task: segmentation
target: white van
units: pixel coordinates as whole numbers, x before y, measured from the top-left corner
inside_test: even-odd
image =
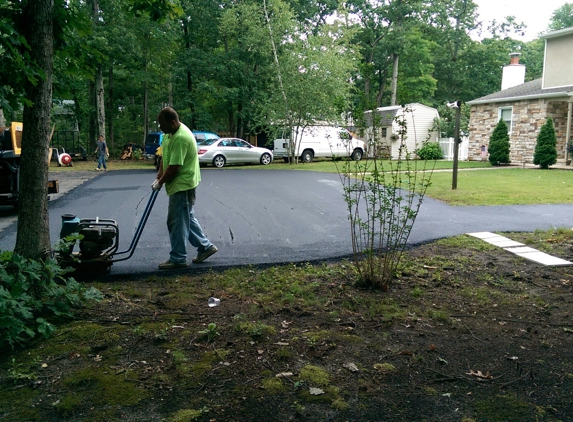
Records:
[[[361,160],[365,153],[365,143],[357,139],[347,129],[331,126],[310,126],[303,129],[302,137],[298,136],[295,137],[297,144],[291,146],[291,156],[298,156],[301,162],[311,162],[314,158],[323,157],[329,158],[334,157],[350,158],[354,160]],[[289,161],[288,139],[275,139],[273,153],[275,158],[282,158],[285,162]]]

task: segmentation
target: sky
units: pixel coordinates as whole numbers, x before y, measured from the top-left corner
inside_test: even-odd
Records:
[[[540,32],[546,31],[548,25],[553,12],[564,4],[573,2],[573,0],[479,0],[473,0],[478,6],[478,11],[480,18],[489,21],[495,19],[499,22],[506,16],[512,15],[516,17],[517,22],[522,22],[526,24],[527,28],[523,37],[511,36],[514,38],[524,41],[530,41],[536,38]]]

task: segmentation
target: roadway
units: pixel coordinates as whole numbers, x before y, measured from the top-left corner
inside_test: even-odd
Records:
[[[351,256],[352,251],[350,229],[341,181],[337,174],[302,171],[276,171],[252,169],[229,169],[221,170],[208,168],[202,171],[202,182],[197,190],[196,215],[209,239],[218,246],[219,252],[201,264],[193,264],[187,269],[177,271],[181,272],[241,265],[254,265],[327,260]],[[151,192],[150,186],[156,176],[154,171],[133,170],[103,172],[49,203],[51,244],[59,238],[62,214],[74,214],[81,218],[104,218],[116,220],[120,230],[119,241],[120,251],[128,248]],[[446,237],[481,231],[531,231],[556,227],[573,227],[573,205],[530,205],[453,207],[436,200],[425,198],[408,241],[410,246]],[[149,275],[160,272],[156,266],[168,258],[169,242],[166,225],[167,197],[163,189],[158,197],[134,254],[131,259],[113,264],[110,274],[120,276]],[[9,222],[0,230],[0,250],[12,250],[15,244],[16,222]],[[190,260],[196,254],[189,244],[188,251]],[[0,214],[0,221],[11,217]]]

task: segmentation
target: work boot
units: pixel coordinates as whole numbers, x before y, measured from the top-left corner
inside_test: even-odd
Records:
[[[194,264],[200,263],[207,259],[209,257],[214,254],[218,251],[218,249],[215,245],[211,245],[210,247],[205,250],[198,253],[197,257],[192,260]]]
[[[158,265],[159,269],[164,270],[169,270],[189,267],[190,264],[186,261],[180,262],[173,262],[169,260],[167,261],[162,263]]]

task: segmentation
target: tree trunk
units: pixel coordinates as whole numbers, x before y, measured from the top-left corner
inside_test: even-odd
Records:
[[[96,147],[97,143],[97,128],[95,116],[96,103],[95,94],[95,84],[93,81],[89,81],[88,86],[88,103],[89,101],[88,116],[88,143],[89,147],[88,151],[94,151]]]
[[[108,75],[108,115],[111,117],[108,120],[108,139],[109,147],[113,152],[114,146],[114,136],[113,113],[113,65],[110,65]]]
[[[399,58],[399,54],[394,54],[393,61],[392,82],[392,87],[391,104],[389,104],[393,106],[396,105],[397,93],[398,68]]]
[[[49,136],[52,99],[53,49],[53,24],[54,0],[36,0],[25,3],[21,20],[25,23],[25,37],[30,47],[30,59],[38,65],[44,73],[44,78],[39,78],[35,85],[28,82],[26,88],[26,98],[31,101],[32,106],[25,106],[23,114],[22,152],[20,159],[20,188],[18,221],[15,253],[30,258],[36,259],[46,257],[51,248],[47,196]]]
[[[103,71],[101,65],[97,69],[95,81],[96,110],[97,122],[97,130],[98,136],[101,135],[105,136],[105,107],[104,94],[103,75]]]
[[[0,108],[0,127],[6,126],[6,123],[4,115],[3,109]]]
[[[149,77],[148,72],[148,68],[150,59],[149,38],[149,34],[147,34],[146,39],[147,39],[145,55],[144,56],[145,63],[144,64],[144,69],[143,106],[143,119],[144,123],[143,138],[143,145],[145,145],[145,141],[147,134],[149,131],[149,125],[148,94],[148,79]]]

